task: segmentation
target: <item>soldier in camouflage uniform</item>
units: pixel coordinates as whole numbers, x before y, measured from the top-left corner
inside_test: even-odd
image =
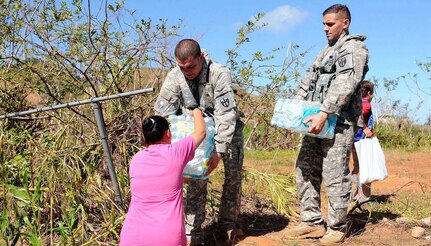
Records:
[[[184,39],[177,44],[175,51],[175,57],[178,65],[168,73],[156,102],[155,107],[156,114],[163,116],[178,114],[183,110],[192,109],[201,106],[214,117],[216,133],[214,138],[215,142],[215,151],[210,157],[207,175],[217,167],[219,160],[223,159],[225,177],[219,212],[219,222],[235,228],[240,211],[241,189],[243,158],[243,125],[234,98],[234,93],[231,86],[231,75],[229,70],[218,63],[212,62],[208,55],[202,52],[198,43],[194,40]],[[185,217],[187,234],[191,236],[191,245],[198,245],[203,243],[203,235],[202,224],[205,219],[205,210],[208,180],[192,180],[188,185],[185,203]]]
[[[323,104],[319,113],[308,118],[304,123],[310,123],[309,133],[319,134],[329,114],[336,114],[338,118],[333,139],[322,139],[309,136],[304,136],[296,164],[297,184],[301,207],[301,219],[302,223],[293,229],[287,228],[284,235],[288,238],[316,238],[321,237],[321,245],[343,242],[346,232],[346,222],[351,184],[349,169],[349,161],[351,148],[356,128],[363,126],[361,102],[360,83],[368,70],[368,51],[364,43],[365,36],[355,35],[349,35],[348,29],[351,19],[349,10],[346,5],[337,4],[330,7],[323,12],[324,30],[328,39],[328,43],[315,59],[311,67],[301,81],[297,98],[312,101],[319,101]],[[327,231],[326,230],[320,207],[320,191],[322,180],[328,197],[328,216],[326,221]]]

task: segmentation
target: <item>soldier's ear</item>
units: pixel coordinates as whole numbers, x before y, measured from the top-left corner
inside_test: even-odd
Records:
[[[347,18],[345,18],[343,22],[343,26],[344,30],[347,30],[348,29],[350,24],[350,20]]]

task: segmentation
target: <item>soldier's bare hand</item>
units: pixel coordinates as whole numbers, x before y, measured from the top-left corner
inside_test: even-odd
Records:
[[[311,116],[307,118],[304,122],[305,124],[310,123],[311,123],[311,125],[308,130],[309,133],[318,134],[320,133],[323,128],[323,127],[328,116],[329,115],[325,112],[322,111],[317,114]]]
[[[207,176],[214,170],[216,169],[222,157],[220,153],[213,152],[210,157],[210,158],[208,162],[208,168],[205,174],[203,175]]]

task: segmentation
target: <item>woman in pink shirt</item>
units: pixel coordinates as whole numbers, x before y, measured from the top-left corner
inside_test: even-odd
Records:
[[[194,156],[195,150],[205,137],[205,124],[200,109],[194,109],[192,113],[194,117],[194,132],[189,136],[171,145],[171,134],[168,121],[164,118],[159,116],[152,116],[144,120],[142,128],[146,148],[140,151],[132,158],[129,171],[130,179],[130,185],[132,196],[128,212],[120,236],[120,245],[159,245],[163,246],[178,245],[187,245],[184,223],[182,186],[183,182],[182,172],[185,166]]]

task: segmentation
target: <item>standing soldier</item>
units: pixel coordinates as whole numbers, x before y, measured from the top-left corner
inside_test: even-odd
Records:
[[[301,81],[297,98],[312,101],[320,101],[322,105],[319,113],[308,118],[304,123],[310,123],[309,132],[317,134],[321,131],[326,120],[330,114],[336,114],[338,118],[333,139],[323,139],[307,136],[303,138],[302,144],[296,164],[297,184],[301,208],[301,224],[294,228],[287,228],[284,236],[288,238],[320,238],[321,245],[326,245],[340,243],[344,240],[347,230],[346,221],[351,185],[349,170],[349,161],[351,148],[356,128],[363,126],[361,107],[361,98],[360,83],[368,70],[368,51],[364,43],[365,36],[355,35],[350,35],[348,30],[351,20],[350,11],[346,5],[336,4],[323,11],[323,22],[328,44],[315,59],[311,67]],[[328,214],[326,224],[326,230],[320,207],[320,189],[323,180],[328,199]]]
[[[183,109],[190,110],[201,106],[214,117],[216,133],[214,138],[215,142],[215,151],[211,154],[208,164],[207,175],[215,169],[222,158],[223,160],[225,177],[219,212],[219,222],[223,225],[225,230],[232,229],[238,226],[237,222],[240,212],[242,170],[243,162],[243,123],[240,119],[240,115],[234,100],[234,93],[231,86],[231,75],[229,70],[221,65],[212,61],[207,54],[201,52],[200,45],[194,39],[184,39],[179,42],[175,49],[175,57],[178,65],[169,72],[163,84],[155,105],[155,113],[164,117],[174,114],[180,114]],[[188,185],[185,203],[185,217],[187,234],[191,236],[191,245],[198,245],[203,244],[203,235],[202,224],[205,219],[205,210],[208,180],[193,180]]]

